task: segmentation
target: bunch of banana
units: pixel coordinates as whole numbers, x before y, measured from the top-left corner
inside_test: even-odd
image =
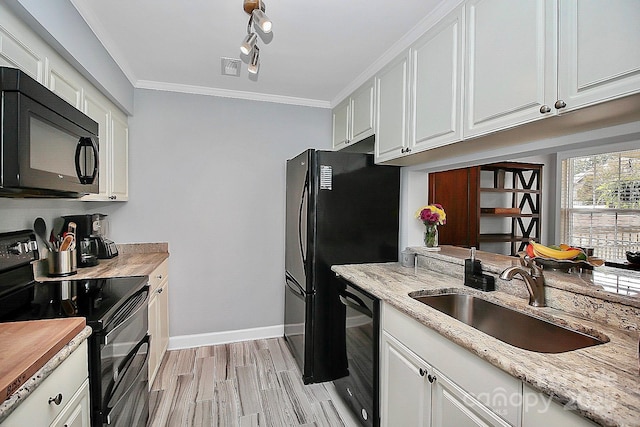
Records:
[[[584,252],[580,249],[563,244],[557,249],[533,242],[530,243],[533,253],[538,257],[547,258],[558,260],[573,260],[577,258],[586,259]]]

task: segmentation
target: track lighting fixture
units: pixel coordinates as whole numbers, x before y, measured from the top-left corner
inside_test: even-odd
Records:
[[[247,27],[247,34],[242,43],[240,49],[242,54],[250,56],[250,61],[248,69],[249,73],[253,74],[257,74],[259,67],[259,48],[257,44],[258,33],[269,34],[272,30],[272,23],[265,13],[265,3],[261,0],[244,0],[243,4],[243,8],[246,13],[250,15]],[[253,23],[259,31],[253,31]]]
[[[257,45],[255,45],[253,50],[253,54],[251,60],[251,61],[248,67],[248,72],[252,74],[256,74],[258,73],[259,65],[259,49]]]

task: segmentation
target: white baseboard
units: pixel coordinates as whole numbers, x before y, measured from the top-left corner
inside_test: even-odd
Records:
[[[276,325],[274,326],[264,327],[240,330],[178,336],[170,337],[169,341],[168,350],[172,350],[222,344],[241,341],[279,337],[284,336],[284,325]]]

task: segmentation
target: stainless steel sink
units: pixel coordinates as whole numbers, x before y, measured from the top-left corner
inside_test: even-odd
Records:
[[[560,353],[601,344],[608,341],[552,323],[543,319],[493,303],[477,296],[460,293],[449,293],[427,296],[409,295],[413,298],[493,337],[519,348],[542,353]]]

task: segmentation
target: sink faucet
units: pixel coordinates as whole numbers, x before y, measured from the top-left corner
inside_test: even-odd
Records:
[[[524,281],[529,294],[529,305],[536,307],[546,307],[544,290],[545,284],[545,280],[541,268],[534,263],[528,256],[519,254],[522,266],[513,266],[506,269],[499,275],[500,279],[507,280],[511,280],[516,274],[520,274]]]

